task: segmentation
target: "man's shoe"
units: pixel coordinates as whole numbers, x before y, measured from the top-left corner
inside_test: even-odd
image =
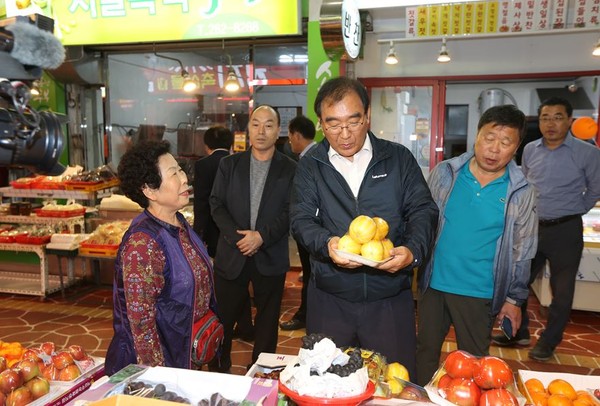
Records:
[[[280,328],[283,330],[287,331],[296,330],[300,329],[305,328],[305,322],[302,321],[294,318],[293,318],[288,321],[282,322],[280,324]]]
[[[554,351],[553,349],[542,341],[538,341],[534,348],[528,353],[529,358],[533,359],[533,360],[545,362],[552,358]]]
[[[302,270],[299,274],[298,279],[299,282],[303,282],[303,274]]]
[[[516,336],[511,338],[507,338],[504,334],[494,335],[491,340],[493,344],[504,347],[517,346],[525,346],[529,345],[531,341],[529,337],[522,337]]]

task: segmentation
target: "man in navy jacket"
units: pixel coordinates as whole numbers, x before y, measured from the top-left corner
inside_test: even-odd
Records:
[[[415,377],[416,328],[414,302],[411,287],[414,269],[424,263],[429,255],[439,213],[420,169],[411,152],[402,145],[377,138],[370,132],[370,105],[366,88],[356,80],[341,77],[330,80],[321,87],[315,102],[315,110],[326,139],[308,152],[299,163],[294,183],[294,191],[290,213],[292,234],[296,240],[307,248],[311,255],[312,275],[308,289],[307,333],[322,333],[333,338],[338,346],[357,346],[381,352],[390,362],[400,362],[407,368],[411,377]],[[389,237],[395,246],[391,251],[392,259],[375,267],[365,266],[336,254],[339,238],[345,234],[351,221],[359,215],[384,218],[389,224]]]

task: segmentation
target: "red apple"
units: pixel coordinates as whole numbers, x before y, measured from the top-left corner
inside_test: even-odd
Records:
[[[32,402],[33,400],[32,394],[28,388],[24,386],[20,386],[9,394],[6,399],[6,406],[23,406],[28,404]]]
[[[47,355],[52,355],[55,351],[55,346],[53,342],[45,342],[40,345],[40,350],[44,352]]]
[[[74,360],[80,361],[81,360],[85,358],[86,354],[86,353],[82,346],[78,345],[70,345],[68,348],[68,352],[70,353]]]
[[[59,371],[53,364],[49,364],[44,367],[42,371],[42,375],[45,379],[52,380],[58,380],[59,375]]]
[[[39,375],[38,377],[34,378],[26,383],[25,385],[30,391],[34,400],[35,400],[49,393],[50,387],[49,381]]]
[[[5,393],[0,392],[0,405],[5,405],[6,397],[7,396],[3,394]]]
[[[24,382],[28,381],[39,375],[40,375],[40,371],[38,363],[29,359],[25,359],[18,362],[13,368],[19,370],[23,378]]]
[[[0,357],[0,372],[5,371],[3,370],[7,369],[7,362],[5,358],[1,356]],[[2,404],[1,401],[0,404]]]
[[[64,368],[65,369],[60,370],[59,376],[59,380],[62,381],[71,381],[77,378],[81,375],[81,371],[80,371],[78,366],[74,364],[71,364]]]
[[[23,384],[23,378],[21,374],[16,370],[10,369],[6,369],[0,373],[0,391],[7,395],[14,390],[19,387]]]
[[[40,356],[40,351],[42,350],[36,349],[27,349],[23,354],[21,358],[24,360],[27,359],[32,360],[38,362],[43,361],[41,357]]]
[[[74,360],[70,353],[65,351],[62,351],[52,356],[52,362],[57,369],[63,369],[69,365],[70,365],[74,364]]]

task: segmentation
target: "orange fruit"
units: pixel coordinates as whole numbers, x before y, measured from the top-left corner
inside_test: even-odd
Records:
[[[575,390],[572,385],[568,382],[562,379],[556,379],[550,382],[547,389],[550,395],[562,395],[566,397],[570,400],[574,400],[577,398],[577,394]]]
[[[591,394],[584,390],[579,390],[575,393],[577,393],[577,397],[576,401],[579,402],[579,405],[596,406],[597,404],[594,398]],[[575,405],[575,400],[574,403]]]
[[[375,261],[381,261],[384,257],[384,253],[383,246],[381,242],[376,240],[371,240],[361,246],[361,256],[368,259]]]
[[[381,241],[383,248],[383,259],[385,259],[391,256],[390,254],[390,250],[394,248],[392,241],[386,238]]]
[[[553,394],[548,397],[548,399],[547,406],[573,406],[572,400],[568,398],[568,397],[561,394]]]
[[[588,400],[583,400],[578,398],[573,401],[572,400],[572,405],[575,406],[595,406],[594,404],[587,401]]]
[[[375,221],[370,217],[365,215],[360,215],[353,220],[349,226],[348,233],[352,239],[361,244],[371,241],[375,235],[377,230],[377,225]]]
[[[547,406],[548,399],[548,395],[544,392],[530,392],[531,401],[534,406]]]
[[[373,217],[374,222],[375,220],[376,226],[376,232],[374,236],[373,237],[374,240],[383,240],[387,235],[389,231],[389,226],[387,222],[383,219],[379,217]]]
[[[345,234],[345,235],[341,237],[338,243],[338,249],[342,251],[356,254],[360,254],[361,250],[361,244],[355,241],[347,234]]]
[[[530,378],[532,379],[528,379],[525,383],[525,386],[529,394],[536,393],[546,393],[546,390],[543,384],[539,379],[535,378]]]

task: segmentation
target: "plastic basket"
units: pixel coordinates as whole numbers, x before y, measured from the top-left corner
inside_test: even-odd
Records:
[[[81,243],[79,249],[79,253],[85,255],[107,257],[115,257],[118,250],[119,245],[109,245],[91,244]]]

